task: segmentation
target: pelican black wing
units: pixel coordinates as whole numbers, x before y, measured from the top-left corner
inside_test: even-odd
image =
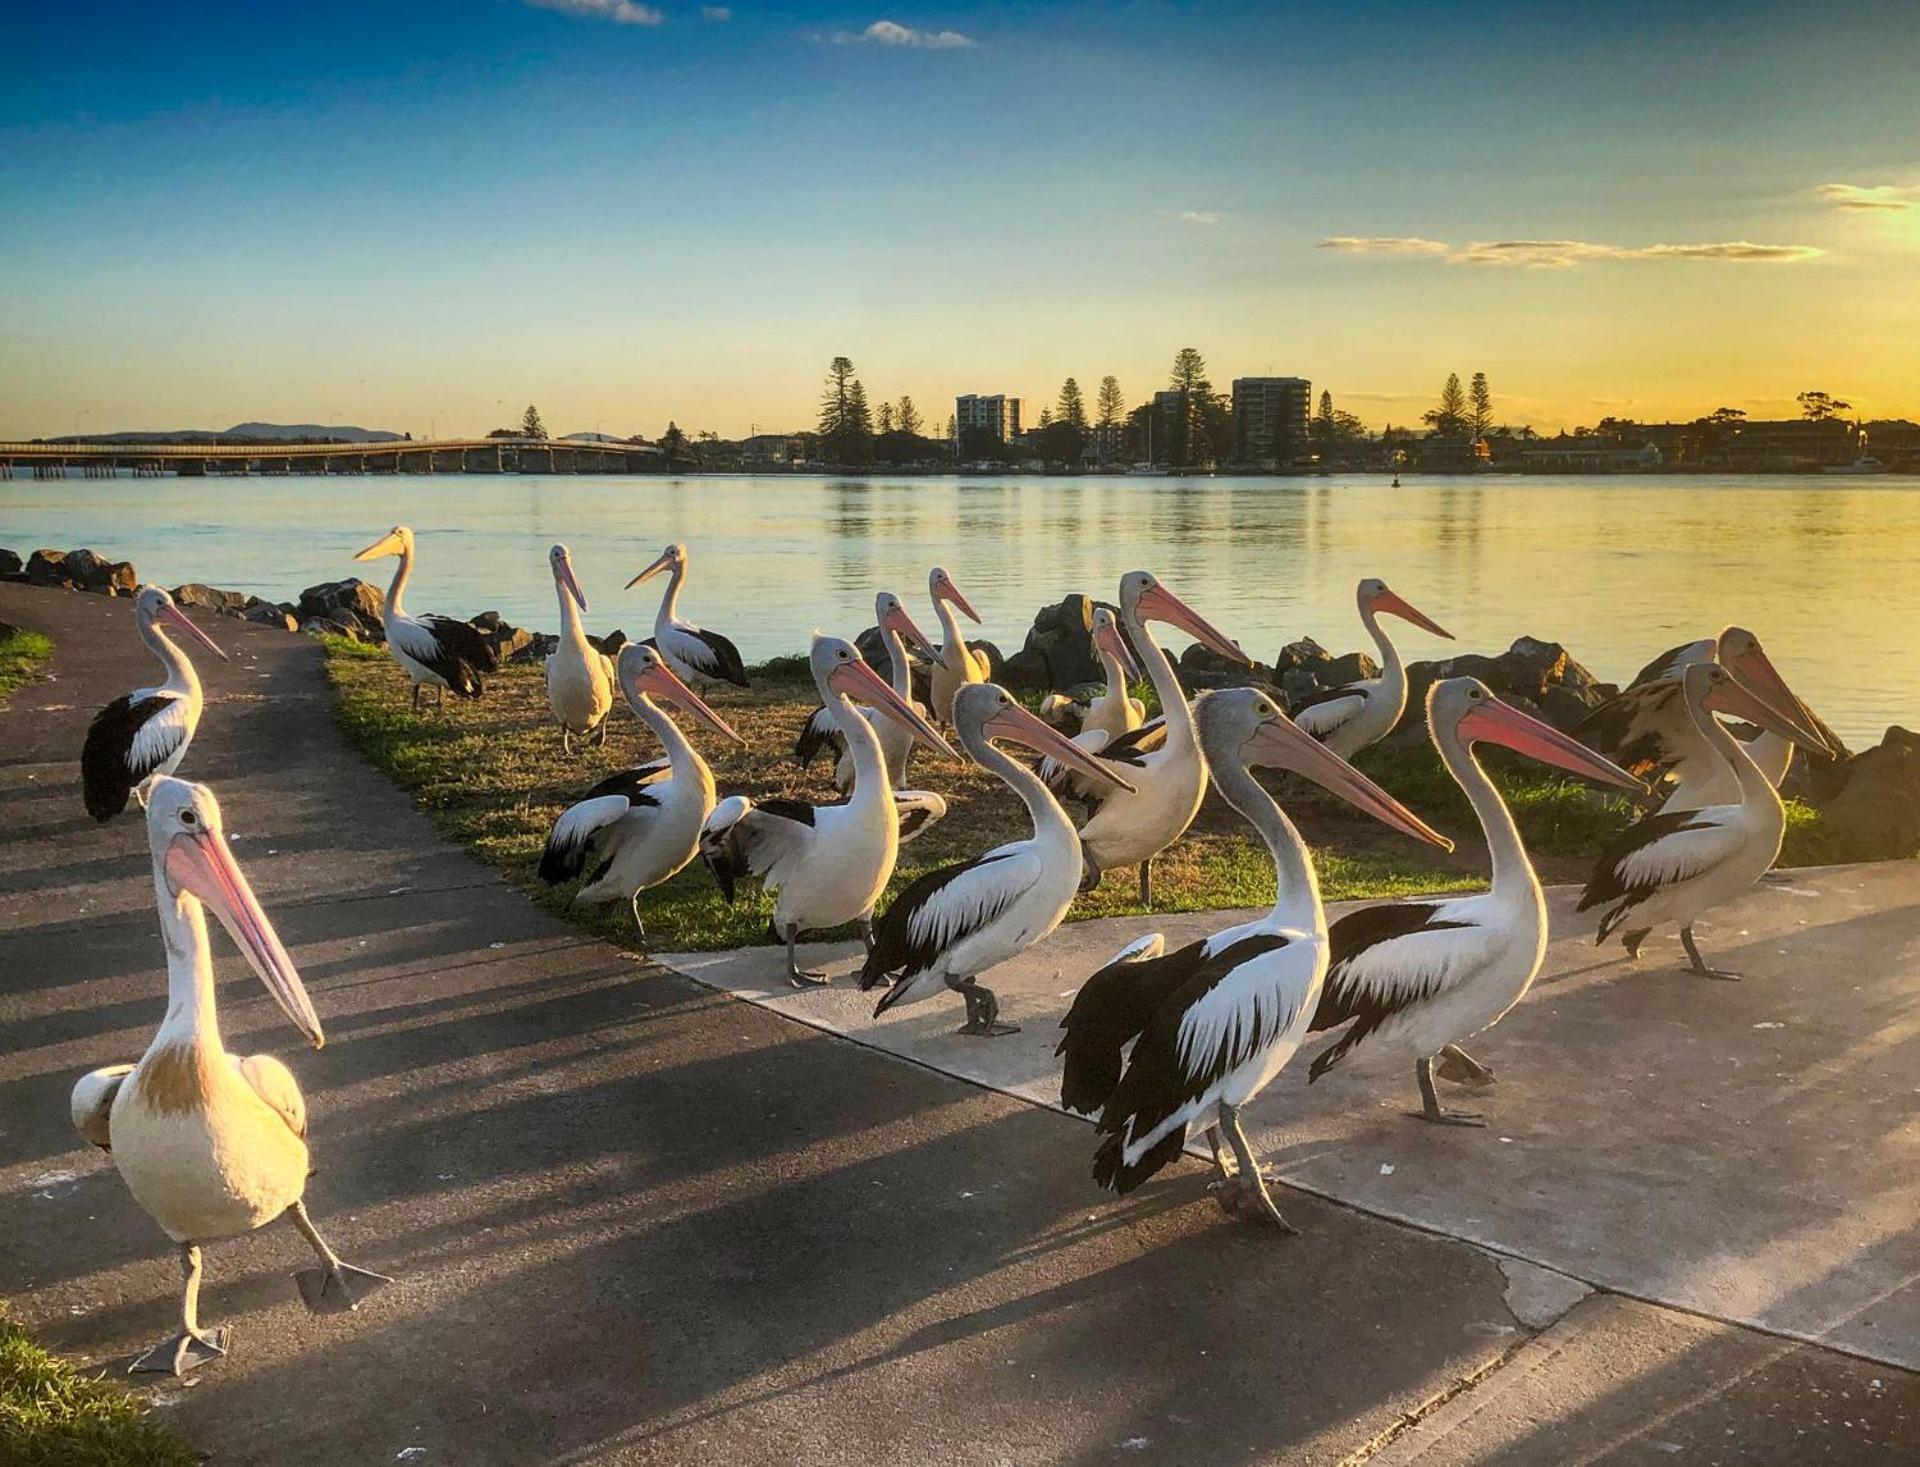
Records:
[[[458,696],[477,700],[484,691],[484,676],[497,670],[498,658],[495,648],[480,631],[469,623],[452,617],[430,615],[416,618],[428,631],[436,648],[431,658],[416,658],[445,681]]]
[[[151,757],[136,756],[136,741],[150,720],[167,710],[174,700],[161,694],[136,700],[126,694],[104,706],[91,722],[82,753],[83,798],[88,814],[104,823],[124,811],[131,792],[169,757],[178,743],[169,740],[165,748],[147,751]]]
[[[1439,982],[1416,974],[1403,983],[1385,984],[1360,982],[1351,970],[1358,959],[1381,944],[1423,933],[1466,928],[1470,923],[1440,918],[1438,903],[1385,903],[1362,908],[1340,918],[1329,927],[1329,968],[1309,1031],[1320,1032],[1357,1020],[1335,1045],[1316,1057],[1309,1069],[1309,1083],[1339,1063],[1348,1052],[1393,1015],[1429,997]]]

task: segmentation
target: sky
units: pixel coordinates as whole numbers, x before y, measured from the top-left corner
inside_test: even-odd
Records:
[[[10,5],[0,20],[10,82],[0,94],[0,438],[273,420],[350,423],[442,437],[486,432],[536,402],[553,432],[782,431],[811,425],[828,359],[849,355],[875,401],[910,394],[943,422],[956,392],[1016,392],[1037,409],[1073,374],[1088,394],[1110,372],[1133,401],[1162,385],[1176,349],[1197,346],[1222,390],[1234,375],[1300,374],[1373,426],[1415,421],[1449,372],[1488,372],[1499,420],[1550,430],[1609,417],[1690,418],[1722,405],[1791,416],[1795,392],[1826,389],[1870,415],[1920,416],[1920,42],[1912,5],[1618,4],[1042,4],[683,5],[672,0],[488,0],[140,5]]]

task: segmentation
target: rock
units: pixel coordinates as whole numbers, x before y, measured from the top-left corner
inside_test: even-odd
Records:
[[[1258,663],[1249,665],[1217,653],[1199,643],[1192,643],[1180,654],[1177,664],[1178,677],[1182,686],[1190,692],[1224,687],[1273,685],[1275,681],[1274,669]]]
[[[66,552],[43,548],[32,552],[26,563],[24,572],[27,582],[32,585],[46,587],[67,585],[67,580],[64,565]]]
[[[0,580],[13,580],[23,577],[23,561],[17,553],[10,549],[0,548]]]
[[[381,618],[384,607],[384,593],[377,587],[356,578],[318,584],[302,591],[294,613],[303,626],[308,622],[333,618],[344,612],[358,639],[382,644],[385,639]]]
[[[1026,685],[1061,690],[1073,685],[1104,680],[1104,672],[1091,640],[1092,615],[1096,604],[1091,598],[1077,593],[1068,595],[1057,605],[1042,608],[1036,615],[1021,652],[1037,654],[1045,668],[1044,680]],[[1032,667],[1031,659],[1022,668]]]
[[[1572,689],[1561,686],[1551,686],[1546,689],[1539,703],[1539,711],[1544,721],[1564,732],[1570,732],[1582,722],[1592,708]]]
[[[243,619],[256,624],[275,627],[290,631],[300,631],[300,622],[283,608],[275,604],[263,602],[242,612]]]
[[[1285,645],[1276,657],[1274,667],[1284,682],[1285,674],[1295,670],[1303,670],[1313,674],[1323,665],[1332,661],[1332,655],[1309,636]]]
[[[1920,853],[1920,735],[1896,725],[1889,728],[1880,745],[1856,755],[1848,765],[1845,786],[1823,811],[1823,824],[1847,860],[1908,858]]]
[[[617,657],[620,651],[626,644],[628,639],[622,629],[616,629],[599,638],[588,634],[588,642],[609,657]],[[540,634],[540,640],[546,644],[546,649],[549,654],[558,643],[557,635]]]
[[[472,618],[470,624],[483,631],[490,632],[498,632],[505,624],[501,614],[495,610],[486,610]]]
[[[1280,673],[1280,686],[1288,707],[1295,707],[1322,689],[1312,669],[1304,666],[1293,666]]]
[[[559,638],[556,634],[548,634],[535,632],[526,660],[543,660],[552,655],[558,646]],[[610,652],[603,647],[598,649],[610,657],[618,657],[617,649]],[[590,645],[594,644],[593,639],[589,637]]]
[[[1006,686],[1017,691],[1052,690],[1047,661],[1043,653],[1035,649],[1023,648],[1007,659],[1003,672]]]
[[[187,583],[173,589],[171,594],[176,604],[185,607],[193,607],[236,616],[244,613],[250,601],[258,601],[238,592],[217,589],[200,583]]]
[[[321,636],[338,636],[354,642],[365,642],[370,640],[362,630],[356,618],[347,613],[333,613],[326,616],[311,618],[300,623],[299,630],[308,635]]]
[[[890,654],[877,626],[868,626],[855,639],[855,645],[862,657],[880,677],[891,685],[892,677],[892,667]]]
[[[1320,686],[1329,688],[1345,686],[1353,682],[1380,677],[1380,665],[1367,653],[1355,651],[1326,662],[1317,673]]]
[[[24,573],[27,583],[40,586],[62,586],[75,590],[111,595],[131,595],[139,585],[134,567],[128,562],[112,562],[88,548],[63,552],[47,549],[35,550],[26,564]]]
[[[530,659],[536,635],[530,630],[509,625],[496,613],[489,612],[477,617],[470,623],[482,636],[492,650],[497,664]]]

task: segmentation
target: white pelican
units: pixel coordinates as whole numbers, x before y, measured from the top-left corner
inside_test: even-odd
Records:
[[[1656,780],[1670,772],[1677,782],[1663,805],[1675,809],[1737,803],[1741,795],[1732,769],[1697,731],[1680,683],[1686,666],[1715,660],[1758,697],[1822,739],[1814,753],[1838,754],[1828,731],[1789,688],[1750,630],[1730,625],[1716,636],[1673,648],[1641,670],[1623,692],[1586,716],[1574,733],[1636,774]],[[1796,741],[1765,730],[1746,743],[1746,752],[1777,789],[1789,770]]]
[[[1140,669],[1112,611],[1100,606],[1094,612],[1090,639],[1106,676],[1104,690],[1090,701],[1075,701],[1057,693],[1043,701],[1039,713],[1047,721],[1070,728],[1075,744],[1092,753],[1141,726],[1145,717],[1144,705],[1129,692],[1129,678],[1140,676]],[[1055,791],[1080,791],[1080,778],[1069,775],[1055,760],[1046,759],[1038,766],[1041,777]]]
[[[1729,767],[1739,795],[1738,801],[1683,808],[1668,805],[1629,828],[1600,856],[1578,908],[1605,907],[1596,941],[1603,942],[1618,929],[1632,957],[1653,927],[1676,923],[1693,972],[1703,977],[1733,979],[1739,975],[1709,967],[1698,951],[1691,927],[1699,916],[1742,893],[1768,871],[1778,855],[1785,827],[1785,809],[1777,793],[1747,751],[1715,717],[1716,712],[1743,719],[1813,750],[1825,748],[1819,737],[1761,699],[1718,662],[1696,662],[1682,672],[1681,687],[1696,732]]]
[[[658,557],[627,583],[626,589],[634,588],[663,571],[671,572],[669,582],[656,614],[653,639],[675,674],[694,687],[709,688],[726,682],[743,688],[749,684],[740,654],[733,642],[721,634],[701,627],[677,616],[678,597],[688,569],[689,553],[684,543],[669,544]]]
[[[943,640],[932,668],[930,691],[935,718],[950,723],[954,696],[962,685],[986,681],[991,675],[991,663],[985,654],[969,648],[954,612],[955,606],[978,625],[980,618],[944,568],[934,567],[929,575],[929,591],[943,631]]]
[[[901,699],[912,705],[912,667],[907,650],[909,646],[930,658],[938,655],[912,619],[897,595],[883,590],[875,598],[876,625],[889,654],[891,686]],[[824,703],[808,718],[796,740],[794,754],[803,768],[809,766],[822,750],[833,750],[836,757],[833,783],[842,793],[854,783],[854,762]],[[864,706],[859,710],[875,730],[894,789],[904,788],[915,735],[911,729]]]
[[[227,655],[175,605],[167,590],[148,584],[136,593],[133,610],[137,632],[167,672],[159,686],[137,689],[107,704],[94,717],[85,740],[81,761],[85,807],[97,821],[106,822],[124,810],[130,795],[141,792],[149,779],[174,773],[193,738],[203,707],[202,687],[190,659],[166,636],[166,625],[181,629],[225,661]]]
[[[1642,782],[1571,738],[1496,698],[1477,678],[1458,677],[1433,684],[1427,699],[1427,728],[1442,761],[1477,815],[1491,858],[1491,888],[1482,894],[1444,900],[1381,904],[1355,910],[1331,925],[1329,971],[1309,1029],[1320,1032],[1354,1020],[1342,1039],[1313,1060],[1308,1079],[1317,1079],[1363,1041],[1413,1058],[1426,1121],[1467,1125],[1484,1124],[1476,1114],[1442,1110],[1433,1086],[1433,1057],[1444,1054],[1443,1077],[1490,1084],[1494,1074],[1458,1046],[1496,1023],[1529,990],[1544,957],[1549,932],[1542,890],[1511,814],[1472,751],[1476,742],[1496,743],[1563,770],[1641,793]]]
[[[1393,614],[1437,636],[1451,640],[1453,636],[1392,591],[1382,579],[1368,578],[1358,583],[1357,600],[1360,616],[1380,655],[1381,675],[1315,694],[1293,710],[1298,725],[1349,759],[1393,731],[1404,710],[1408,694],[1408,678],[1397,648],[1378,623],[1380,613]]]
[[[390,654],[412,681],[412,709],[419,711],[422,686],[436,687],[436,709],[443,702],[445,689],[451,688],[458,696],[477,700],[484,691],[483,676],[496,670],[496,652],[477,629],[459,618],[430,614],[415,617],[406,613],[401,601],[414,564],[414,535],[408,526],[399,525],[352,557],[357,563],[391,555],[400,558],[381,613]]]
[[[1084,983],[1063,1023],[1063,1104],[1082,1113],[1100,1112],[1094,1180],[1120,1193],[1129,1192],[1180,1154],[1192,1125],[1206,1126],[1220,1176],[1214,1193],[1227,1211],[1293,1231],[1275,1205],[1240,1124],[1239,1111],[1285,1067],[1306,1033],[1327,965],[1327,929],[1314,867],[1294,825],[1249,770],[1251,766],[1287,769],[1303,775],[1394,828],[1447,850],[1451,845],[1345,760],[1301,730],[1260,689],[1236,688],[1205,694],[1194,712],[1219,793],[1255,827],[1274,864],[1278,895],[1272,912],[1166,955],[1159,933],[1131,944]],[[1138,1035],[1123,1070],[1121,1050]],[[1230,1167],[1223,1137],[1238,1164]]]
[[[132,1370],[181,1374],[225,1354],[226,1329],[202,1332],[197,1315],[202,1243],[255,1230],[285,1215],[300,1231],[322,1262],[293,1276],[310,1311],[324,1313],[354,1308],[360,1296],[390,1279],[343,1263],[315,1230],[301,1201],[309,1174],[305,1102],[291,1072],[271,1054],[237,1058],[224,1049],[216,1012],[216,987],[203,910],[210,907],[282,1009],[316,1048],[324,1042],[321,1026],[293,964],[223,839],[220,808],[206,787],[163,776],[152,787],[146,814],[153,876],[168,965],[168,1011],[141,1061],[90,1072],[74,1086],[71,1115],[82,1137],[109,1152],[134,1199],[180,1247],[184,1278],[181,1332],[135,1360]]]
[[[618,773],[594,786],[555,821],[542,856],[538,874],[551,885],[578,877],[592,862],[589,880],[575,895],[575,902],[628,901],[640,936],[646,935],[637,900],[640,892],[668,880],[698,855],[702,829],[716,802],[713,774],[696,748],[654,698],[679,705],[713,732],[742,748],[746,742],[675,674],[655,648],[630,643],[621,650],[618,666],[619,685],[634,713],[664,745],[667,759]]]
[[[852,701],[863,697],[884,714],[906,724],[930,748],[949,757],[957,757],[931,724],[872,670],[847,640],[816,633],[809,657],[817,689],[852,754],[856,774],[851,793],[843,803],[818,806],[784,798],[757,802],[737,794],[721,801],[707,821],[700,842],[701,855],[730,902],[738,879],[751,876],[777,893],[771,929],[787,946],[787,977],[794,987],[827,982],[824,974],[799,969],[795,948],[800,933],[859,922],[863,939],[871,947],[873,910],[894,870],[900,839],[901,818],[874,731]],[[922,796],[922,819],[944,814],[944,801],[931,794]]]
[[[1106,869],[1138,864],[1140,903],[1152,905],[1151,861],[1187,830],[1204,799],[1207,776],[1203,754],[1196,738],[1191,711],[1170,662],[1147,629],[1148,621],[1160,621],[1180,628],[1220,655],[1248,663],[1245,653],[1144,570],[1123,577],[1118,596],[1123,624],[1159,697],[1163,717],[1104,745],[1096,752],[1101,760],[1116,762],[1134,790],[1088,791],[1096,805],[1080,832],[1090,886]]]
[[[978,975],[1026,950],[1058,927],[1075,897],[1081,875],[1080,840],[1072,824],[1037,775],[994,746],[996,738],[1018,742],[1077,771],[1092,781],[1128,788],[1119,770],[1100,764],[992,683],[962,686],[954,701],[953,720],[958,740],[977,763],[1008,785],[1026,806],[1034,828],[1030,838],[1001,845],[978,858],[931,871],[911,883],[880,918],[859,982],[864,991],[891,977],[894,983],[877,1005],[875,1014],[951,989],[963,995],[968,1015],[961,1034],[991,1037],[1017,1032],[1017,1026],[999,1023],[997,996],[977,982]]]
[[[588,639],[580,614],[587,609],[587,601],[574,573],[569,551],[563,543],[550,548],[549,559],[561,616],[561,628],[555,649],[545,661],[547,700],[563,735],[563,750],[571,755],[573,736],[597,735],[597,741],[604,745],[607,719],[613,703],[613,669],[609,658]]]

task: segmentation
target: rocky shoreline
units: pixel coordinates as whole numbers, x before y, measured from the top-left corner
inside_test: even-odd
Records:
[[[1782,793],[1805,800],[1839,828],[1848,846],[1885,859],[1920,855],[1920,734],[1892,724],[1877,746],[1838,758],[1810,760],[1798,752]],[[1557,643],[1524,635],[1498,656],[1464,652],[1451,658],[1408,663],[1409,712],[1382,747],[1404,749],[1425,747],[1424,698],[1436,679],[1475,675],[1501,696],[1567,732],[1621,690],[1597,678]],[[179,604],[293,632],[384,645],[383,589],[356,577],[309,586],[293,601],[281,602],[192,582],[170,589]],[[1090,638],[1093,610],[1112,604],[1076,593],[1038,611],[1020,649],[1009,656],[988,640],[968,643],[987,656],[995,679],[1016,690],[1092,697],[1104,687],[1104,675]],[[1377,662],[1364,650],[1335,654],[1308,637],[1284,645],[1269,661],[1241,667],[1194,643],[1179,655],[1179,680],[1190,693],[1225,686],[1266,685],[1292,708],[1324,691],[1379,674]],[[131,596],[140,583],[135,567],[86,548],[64,551],[39,548],[26,557],[0,547],[0,580],[113,596]],[[558,638],[509,624],[496,610],[469,619],[504,663],[543,661]],[[890,676],[890,660],[876,628],[865,629],[856,643],[881,676]],[[611,655],[627,640],[622,630],[589,639]]]

